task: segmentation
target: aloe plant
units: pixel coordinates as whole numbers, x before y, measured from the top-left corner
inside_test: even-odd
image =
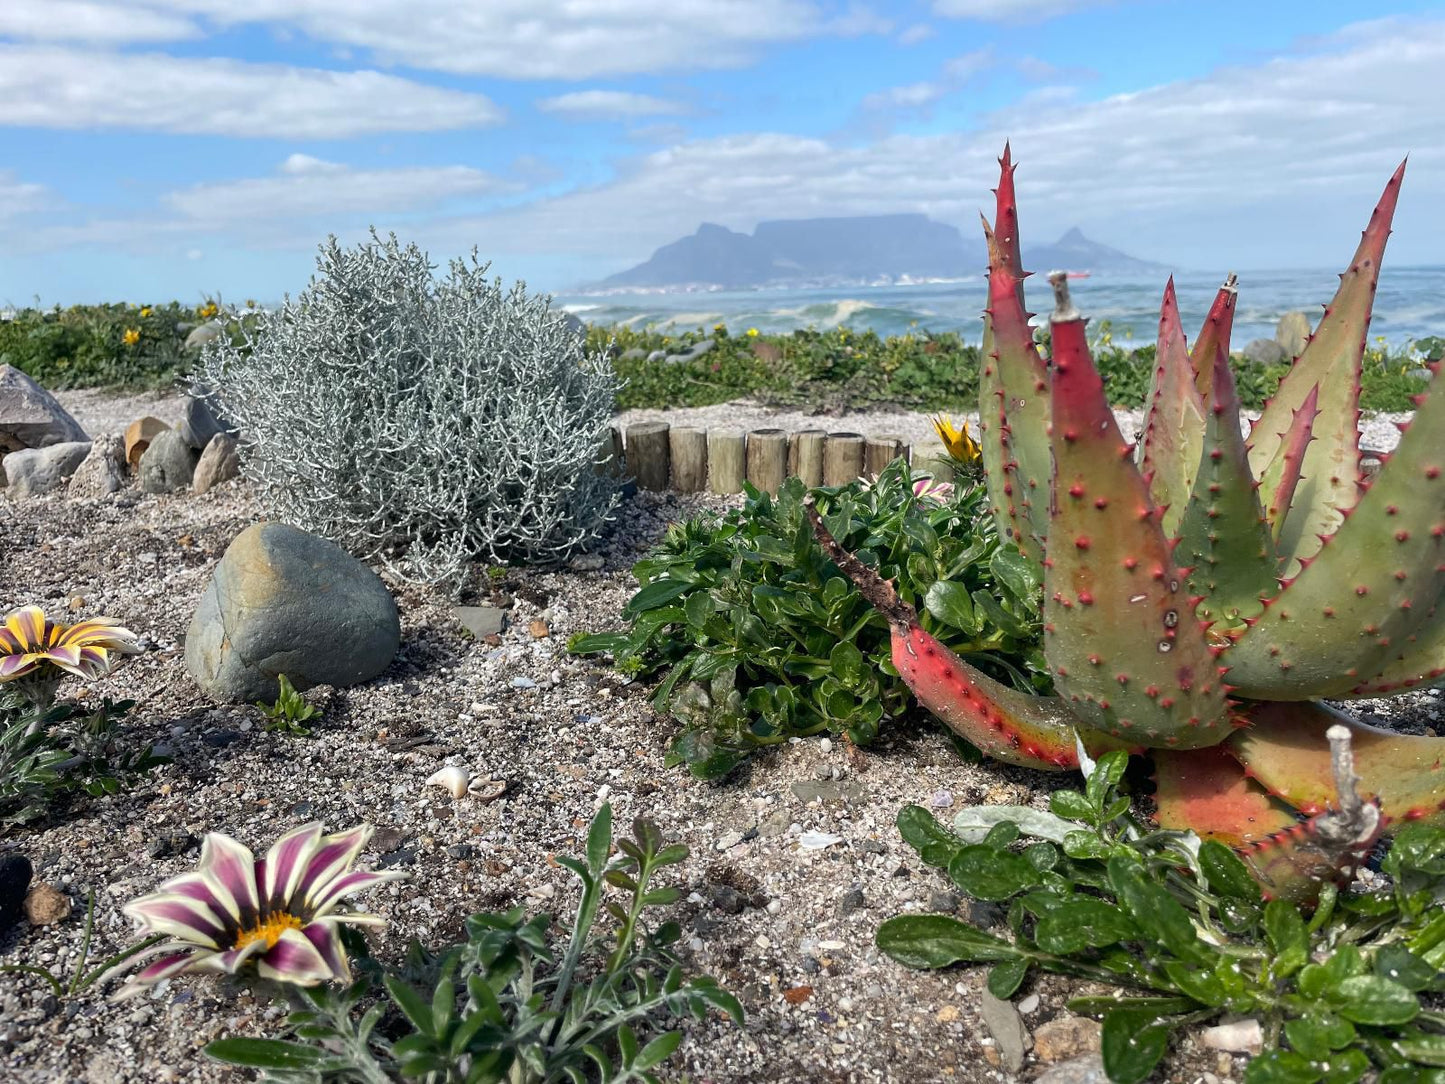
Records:
[[[1318,701],[1383,695],[1430,684],[1445,674],[1445,393],[1419,398],[1417,416],[1375,479],[1363,477],[1358,439],[1360,376],[1371,306],[1404,166],[1393,174],[1318,329],[1245,438],[1227,348],[1238,285],[1232,274],[1221,289],[1192,350],[1182,334],[1172,280],[1164,293],[1154,379],[1140,443],[1131,446],[1117,426],[1064,275],[1057,273],[1048,358],[1035,343],[1025,307],[1012,164],[1005,148],[994,224],[984,223],[990,266],[980,410],[986,476],[1001,537],[1042,563],[1044,650],[1057,695],[1039,698],[1001,687],[942,647],[882,579],[834,545],[829,553],[893,626],[893,661],[921,703],[986,753],[1011,763],[1059,771],[1078,767],[1079,748],[1151,750],[1158,774],[1157,818],[1164,827],[1189,828],[1237,848],[1268,893],[1303,901],[1318,892],[1321,880],[1346,876],[1383,830],[1423,818],[1445,823],[1445,738],[1402,736],[1367,726]],[[1346,764],[1333,760],[1324,732],[1335,723],[1347,728]]]

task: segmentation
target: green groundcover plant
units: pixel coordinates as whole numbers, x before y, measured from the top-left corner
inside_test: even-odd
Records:
[[[1265,1052],[1248,1063],[1245,1084],[1336,1084],[1378,1073],[1381,1084],[1404,1084],[1445,1079],[1445,1014],[1437,1006],[1445,985],[1445,830],[1416,823],[1401,829],[1381,866],[1388,890],[1327,887],[1313,911],[1264,895],[1245,863],[1230,847],[1185,832],[1156,830],[1130,812],[1131,800],[1119,790],[1128,755],[1116,750],[1086,768],[1086,788],[1054,792],[1050,812],[1003,805],[962,810],[950,832],[922,807],[906,806],[896,820],[906,841],[970,897],[1004,905],[1007,929],[994,934],[947,915],[902,915],[883,922],[876,941],[886,954],[910,967],[937,968],[960,962],[990,964],[987,985],[996,997],[1012,998],[1036,968],[1098,983],[1116,992],[1072,999],[1071,1010],[1103,1017],[1102,1054],[1110,1080],[1123,1084],[1145,1080],[1166,1053],[1172,1032],[1230,1015],[1258,1020]]]
[[[702,778],[721,778],[753,750],[827,730],[862,745],[875,740],[883,720],[906,711],[910,699],[889,658],[889,625],[838,572],[814,537],[804,511],[807,489],[794,477],[773,497],[749,487],[742,507],[720,516],[705,515],[674,525],[657,548],[633,567],[641,588],[626,605],[627,630],[575,637],[568,646],[576,653],[610,652],[622,673],[660,679],[652,703],[684,724],[671,755]],[[946,500],[917,495],[909,467],[899,459],[874,482],[812,490],[825,521],[923,611],[923,621],[952,649],[1016,688],[1042,691],[1049,688],[1041,656],[1037,595],[1043,570],[1015,551],[1000,549],[981,485],[962,485]]]
[[[659,1022],[720,1011],[740,1025],[744,1016],[739,1002],[707,975],[688,978],[670,948],[682,934],[675,922],[648,930],[643,913],[676,900],[680,891],[654,883],[658,872],[687,858],[688,849],[682,844],[665,845],[656,826],[644,819],[634,821],[632,837],[618,840],[614,857],[611,806],[604,805],[590,824],[585,859],[558,858],[582,882],[582,894],[565,947],[552,944],[550,914],[527,917],[520,907],[500,914],[476,914],[466,921],[466,940],[434,954],[414,942],[401,968],[389,970],[369,955],[364,940],[348,930],[344,936],[359,979],[348,986],[318,986],[293,991],[295,1010],[288,1018],[289,1039],[226,1038],[207,1045],[206,1053],[217,1061],[263,1070],[263,1081],[378,1083],[420,1078],[438,1084],[518,1084],[658,1082],[657,1068],[682,1044],[682,1031],[659,1029]],[[598,928],[599,910],[611,917],[610,929]]]

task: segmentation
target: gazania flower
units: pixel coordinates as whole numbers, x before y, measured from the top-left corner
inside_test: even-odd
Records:
[[[152,315],[153,309],[149,306],[145,306],[140,309],[139,314],[141,318],[147,318]]]
[[[753,327],[747,329],[746,335],[751,338],[755,338],[759,336],[760,332],[757,328]]]
[[[122,338],[123,343],[128,346],[134,346],[139,342],[140,336],[140,331],[136,328],[126,328],[123,333]]]
[[[0,682],[14,681],[52,667],[89,680],[107,674],[113,664],[112,653],[131,654],[140,652],[135,635],[109,618],[93,618],[68,626],[46,620],[40,606],[28,606],[7,615],[0,630]]]
[[[944,414],[933,419],[933,425],[949,456],[957,462],[971,465],[981,457],[981,447],[969,434],[966,422],[960,427],[955,426],[948,415]]]
[[[927,475],[921,475],[914,480],[912,488],[916,498],[942,504],[946,504],[954,496],[955,486],[951,483],[938,481]]]
[[[204,319],[209,319],[216,316],[219,312],[219,306],[213,301],[208,301],[196,310],[198,316]]]
[[[233,973],[252,963],[259,977],[304,986],[350,979],[350,969],[339,934],[340,924],[381,925],[382,918],[366,913],[335,910],[343,897],[405,875],[399,871],[356,870],[351,867],[374,830],[367,824],[327,837],[316,822],[284,834],[258,862],[248,848],[222,833],[206,835],[198,869],[165,882],[158,891],[133,901],[123,908],[148,933],[167,934],[174,939],[154,949],[160,956],[135,975],[119,994],[125,998],[147,985],[187,971],[206,970]]]

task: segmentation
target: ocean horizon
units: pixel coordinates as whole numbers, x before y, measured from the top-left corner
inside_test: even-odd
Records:
[[[765,334],[783,334],[804,328],[871,330],[883,336],[956,332],[972,343],[980,341],[986,282],[982,276],[946,282],[739,290],[618,293],[558,292],[554,303],[588,323],[686,331],[725,323],[734,334],[754,328]],[[1338,271],[1293,269],[1239,272],[1239,295],[1232,340],[1236,349],[1257,338],[1272,338],[1279,318],[1288,311],[1305,311],[1315,323],[1338,284]],[[1098,272],[1070,283],[1074,301],[1096,327],[1107,319],[1116,344],[1150,344],[1156,340],[1159,306],[1168,272]],[[1386,268],[1382,269],[1370,332],[1372,342],[1382,335],[1393,349],[1422,338],[1445,335],[1445,266]],[[1175,272],[1175,284],[1186,334],[1193,341],[1224,276],[1205,272]],[[1046,312],[1051,300],[1043,275],[1034,275],[1028,285],[1031,308]]]

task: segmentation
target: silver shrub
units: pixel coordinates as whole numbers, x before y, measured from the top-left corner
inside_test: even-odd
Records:
[[[593,470],[619,383],[604,353],[587,354],[582,338],[543,296],[529,296],[521,283],[506,291],[475,258],[454,261],[439,279],[423,250],[373,233],[370,242],[345,250],[332,238],[320,248],[317,273],[298,298],[238,329],[235,343],[220,338],[206,346],[188,383],[240,429],[242,465],[270,512],[279,519],[333,539],[359,556],[378,559],[402,578],[459,588],[473,559],[556,562],[582,548],[604,528],[618,499],[617,480]]]

